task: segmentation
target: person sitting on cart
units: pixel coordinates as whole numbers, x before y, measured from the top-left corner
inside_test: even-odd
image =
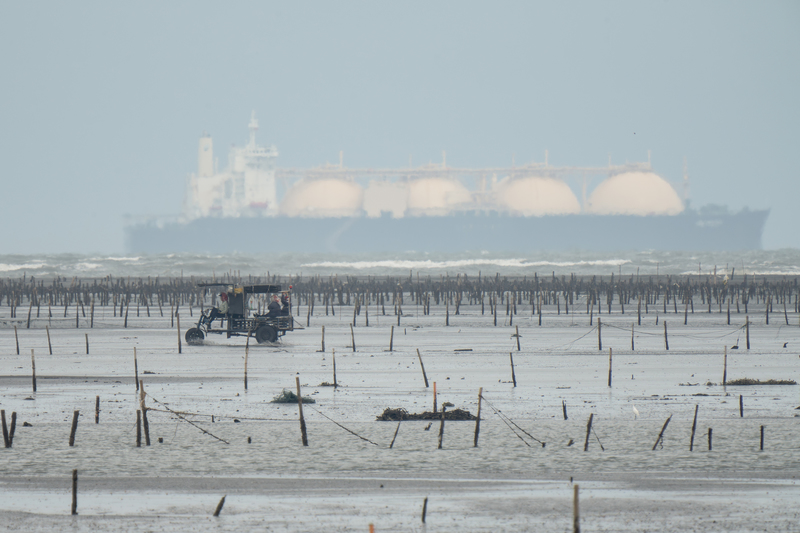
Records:
[[[273,295],[272,300],[269,304],[267,308],[268,312],[266,316],[268,318],[278,318],[281,314],[281,306],[280,299],[278,295]]]
[[[281,315],[284,316],[289,316],[290,312],[290,307],[288,295],[287,293],[283,293],[281,297],[281,302],[282,306],[281,309]]]
[[[227,315],[229,307],[228,302],[228,295],[225,291],[219,294],[221,301],[219,306],[211,309],[207,323],[207,325],[210,329],[214,319],[218,318],[222,319]]]

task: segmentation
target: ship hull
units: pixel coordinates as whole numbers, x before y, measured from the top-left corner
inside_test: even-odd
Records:
[[[467,251],[518,252],[542,250],[575,250],[600,251],[631,250],[698,250],[711,251],[761,249],[761,235],[769,211],[743,211],[735,214],[723,213],[709,215],[691,210],[675,216],[625,216],[575,215],[536,217],[522,217],[491,213],[464,213],[441,217],[369,218],[363,217],[341,218],[201,218],[188,223],[146,223],[126,228],[126,249],[134,253],[165,253],[188,252],[210,253],[253,252],[335,252],[348,253],[371,252],[463,252]]]

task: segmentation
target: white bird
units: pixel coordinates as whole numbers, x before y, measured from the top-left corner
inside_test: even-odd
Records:
[[[637,419],[640,413],[639,412],[635,405],[631,407],[635,416],[635,419]]]

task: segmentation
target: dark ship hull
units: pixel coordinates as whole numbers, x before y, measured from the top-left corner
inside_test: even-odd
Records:
[[[769,210],[730,212],[724,209],[705,208],[700,210],[689,209],[675,216],[579,215],[524,217],[495,213],[467,212],[445,216],[391,218],[387,216],[379,218],[356,217],[344,218],[201,218],[188,223],[146,223],[126,227],[126,249],[133,253],[167,253],[186,252],[207,253],[254,252],[335,252],[348,253],[371,252],[462,252],[469,251],[514,252],[566,250],[606,251],[629,250],[693,250],[714,251],[760,249],[762,234]]]

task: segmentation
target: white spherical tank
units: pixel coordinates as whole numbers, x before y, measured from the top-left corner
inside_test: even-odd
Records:
[[[669,183],[654,173],[650,172],[626,172],[607,179],[594,190],[589,198],[587,212],[595,214],[611,215],[615,214],[636,215],[676,215],[684,210],[683,204],[679,196]]]
[[[317,180],[302,180],[293,185],[289,190],[280,205],[279,210],[280,214],[292,217],[339,217],[356,216],[361,214],[363,203],[363,188],[355,182],[337,179],[319,179]]]
[[[496,191],[496,201],[499,207],[515,213],[527,216],[534,216],[576,214],[580,212],[580,205],[577,199],[567,184],[559,180],[542,177],[526,177],[513,179],[506,178],[498,184]]]
[[[456,180],[445,178],[423,178],[410,181],[408,185],[408,207],[410,214],[444,215],[460,204],[471,202],[471,195],[468,189]]]

